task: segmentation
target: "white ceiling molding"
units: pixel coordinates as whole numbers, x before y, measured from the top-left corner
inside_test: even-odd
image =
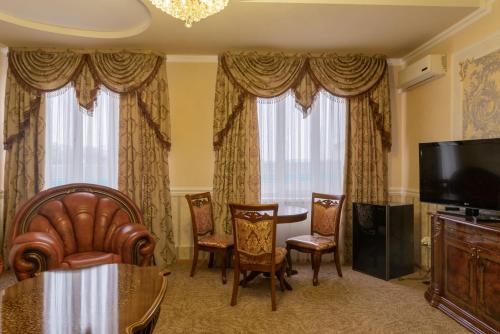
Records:
[[[260,3],[273,3],[296,4],[320,4],[343,5],[373,5],[396,6],[426,6],[449,7],[478,7],[482,5],[483,0],[241,0],[241,2]]]
[[[135,36],[145,31],[150,26],[152,17],[148,8],[140,0],[123,0],[119,2],[111,0],[102,1],[96,0],[90,0],[77,2],[60,0],[55,0],[47,2],[32,2],[28,0],[0,1],[0,20],[9,23],[26,28],[52,33],[79,37],[113,39],[123,38]],[[115,16],[113,20],[108,19],[110,11]],[[62,14],[56,14],[59,10]]]
[[[167,62],[172,63],[218,63],[218,56],[216,55],[167,55]]]
[[[405,63],[407,63],[416,57],[423,54],[427,52],[435,46],[454,35],[461,31],[470,25],[491,12],[492,7],[494,0],[483,0],[480,7],[472,13],[460,21],[443,31],[415,49],[407,54],[402,58]]]

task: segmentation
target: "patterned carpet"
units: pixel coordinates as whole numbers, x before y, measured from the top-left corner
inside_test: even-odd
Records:
[[[260,277],[246,287],[239,289],[238,304],[233,307],[229,306],[232,286],[232,271],[226,286],[221,285],[219,271],[200,264],[195,278],[189,278],[189,264],[179,264],[172,267],[168,290],[157,328],[157,333],[371,333],[427,333],[451,333],[455,334],[469,333],[466,329],[438,310],[428,305],[423,295],[428,285],[414,279],[384,281],[353,271],[347,267],[343,268],[343,278],[338,277],[332,263],[324,263],[320,271],[320,284],[317,288],[312,286],[312,272],[309,265],[296,266],[300,273],[287,279],[295,290],[282,292],[278,288],[277,295],[277,312],[271,312],[270,290],[267,278]]]
[[[170,268],[169,284],[155,333],[346,333],[388,333],[450,333],[457,334],[470,332],[438,310],[428,305],[423,295],[427,286],[414,279],[396,280],[387,282],[353,271],[347,267],[343,268],[344,277],[339,279],[332,263],[323,263],[320,273],[320,286],[312,287],[312,272],[309,265],[296,266],[300,273],[287,279],[295,290],[282,292],[277,288],[277,312],[271,312],[270,290],[267,278],[259,277],[246,287],[239,290],[238,304],[234,307],[229,306],[232,284],[232,271],[229,271],[228,285],[221,285],[219,269],[207,269],[206,263],[201,263],[194,278],[189,277],[190,264],[177,264]],[[0,289],[12,284],[16,281],[12,274],[5,273],[0,278]]]

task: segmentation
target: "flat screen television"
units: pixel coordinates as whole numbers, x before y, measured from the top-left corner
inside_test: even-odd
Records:
[[[419,146],[420,182],[420,201],[476,209],[482,209],[500,211],[500,138],[492,139],[422,143]]]

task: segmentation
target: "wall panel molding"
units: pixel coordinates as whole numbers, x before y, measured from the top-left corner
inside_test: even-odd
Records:
[[[174,186],[170,188],[171,196],[184,196],[187,194],[199,193],[206,192],[210,192],[213,190],[212,186]]]

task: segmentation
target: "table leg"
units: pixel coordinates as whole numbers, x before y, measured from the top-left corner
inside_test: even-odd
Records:
[[[246,279],[242,279],[240,282],[240,285],[243,286],[247,283],[251,281],[258,276],[258,275],[262,273],[257,271],[252,271],[247,277]]]
[[[262,272],[251,272],[251,273],[248,277],[246,282],[248,282],[258,276]],[[287,282],[286,277],[284,280],[284,285],[286,290],[292,291],[293,289],[291,285]],[[263,276],[268,278],[270,277],[270,273],[269,272],[265,272],[261,274],[265,275]],[[240,285],[244,285],[244,280],[240,280]],[[276,273],[276,276],[279,281],[279,273]]]

